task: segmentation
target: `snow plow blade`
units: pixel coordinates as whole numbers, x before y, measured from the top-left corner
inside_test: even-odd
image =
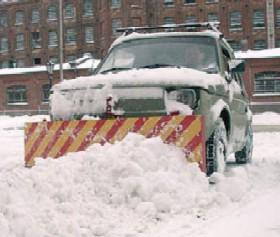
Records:
[[[176,115],[174,116],[142,117],[136,118],[122,118],[95,120],[81,120],[59,121],[28,123],[25,126],[25,163],[26,167],[31,167],[35,165],[35,158],[48,158],[46,157],[56,158],[60,157],[70,152],[76,152],[85,150],[90,144],[98,143],[102,145],[106,143],[113,143],[121,140],[130,132],[138,133],[148,138],[158,136],[161,138],[164,143],[173,144],[178,147],[182,148],[185,153],[188,160],[198,162],[202,171],[206,171],[205,156],[204,121],[203,116],[190,116]]]

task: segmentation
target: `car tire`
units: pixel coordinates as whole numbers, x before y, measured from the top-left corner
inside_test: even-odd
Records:
[[[244,147],[239,151],[235,153],[235,159],[237,164],[243,164],[250,163],[252,160],[253,142],[253,132],[252,127],[253,126],[249,125],[247,131],[246,139],[246,143]]]
[[[207,175],[209,176],[215,172],[223,173],[225,169],[227,156],[228,141],[227,137],[227,133],[224,122],[221,118],[219,118],[216,123],[215,128],[212,134],[206,143],[206,157]]]

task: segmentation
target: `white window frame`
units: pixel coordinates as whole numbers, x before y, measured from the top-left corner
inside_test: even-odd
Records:
[[[274,71],[262,72],[255,74],[254,85],[254,95],[280,95],[280,72]]]
[[[16,34],[16,50],[24,50],[25,38],[23,33],[20,33]]]
[[[24,11],[22,10],[17,10],[15,14],[15,25],[20,25],[24,24]]]
[[[85,32],[84,30],[85,34],[84,36],[85,38],[85,43],[94,43],[94,27],[88,26],[85,27]]]
[[[56,5],[52,4],[53,5],[49,5],[47,9],[47,17],[48,21],[56,21],[58,18],[58,9]]]
[[[48,46],[51,47],[57,47],[58,45],[58,35],[56,31],[52,30],[50,31],[48,31]]]

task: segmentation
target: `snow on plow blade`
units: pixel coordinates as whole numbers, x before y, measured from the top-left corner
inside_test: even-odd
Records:
[[[137,118],[122,118],[98,120],[81,120],[41,122],[35,123],[27,123],[25,127],[25,165],[28,167],[35,165],[35,158],[39,157],[44,158],[50,157],[57,158],[71,152],[83,151],[90,145],[95,143],[104,144],[107,142],[112,143],[122,140],[129,132],[138,133],[148,138],[158,136],[160,136],[163,142],[174,145],[183,149],[188,160],[198,162],[202,170],[205,171],[205,151],[204,122],[202,116],[187,116],[178,115],[174,116],[143,117]]]

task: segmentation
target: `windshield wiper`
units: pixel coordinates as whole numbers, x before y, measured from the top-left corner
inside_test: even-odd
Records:
[[[122,68],[114,67],[100,72],[102,74],[108,73],[109,72],[113,72],[126,70],[130,70],[132,68]]]
[[[147,65],[139,67],[138,68],[138,69],[143,68],[154,68],[169,67],[179,67],[177,68],[181,67],[181,66],[169,64],[163,64],[157,63],[155,64]]]

